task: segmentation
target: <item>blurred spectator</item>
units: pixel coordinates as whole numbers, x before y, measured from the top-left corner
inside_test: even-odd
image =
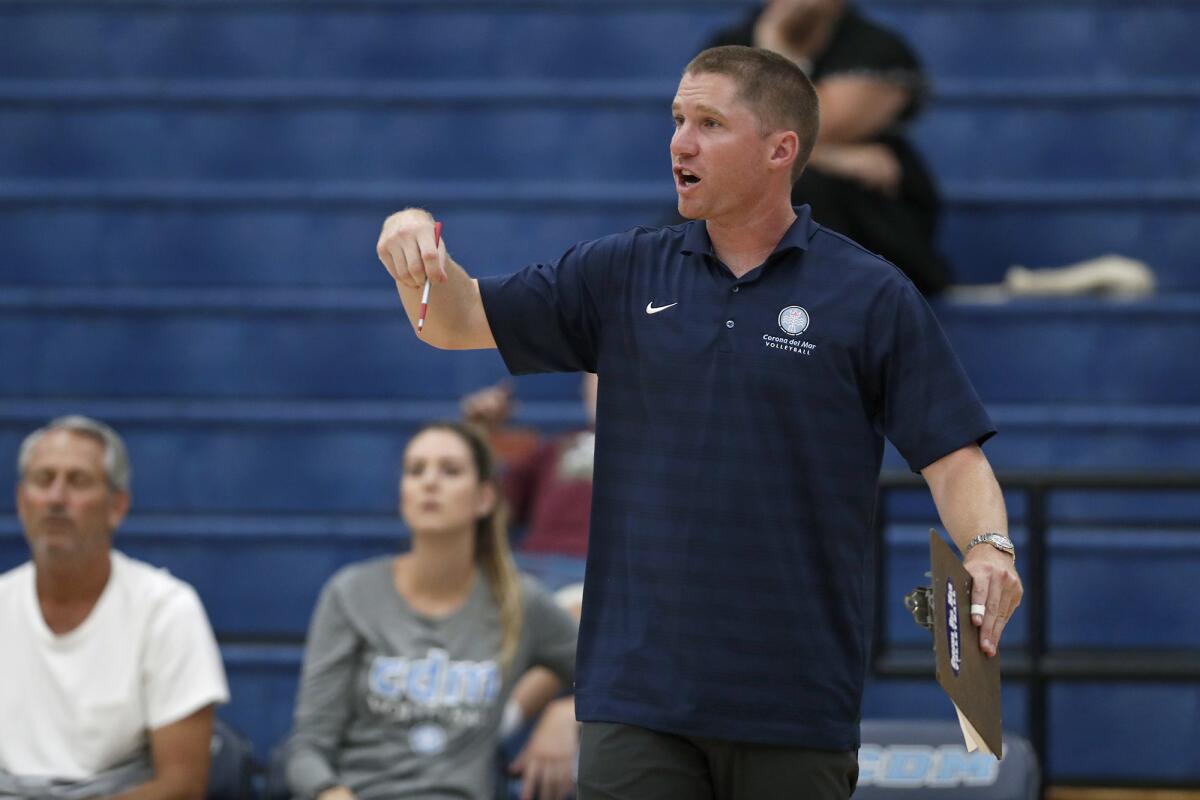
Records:
[[[33,559],[0,577],[0,797],[72,798],[117,796],[123,800],[202,797],[207,783],[214,705],[229,700],[220,654],[203,608],[193,589],[165,572],[112,550],[113,535],[128,511],[130,470],[124,444],[111,427],[87,418],[73,415],[55,420],[25,438],[18,457],[17,507]]]
[[[515,681],[533,665],[545,665],[559,677],[558,686],[571,684],[575,664],[576,624],[537,583],[519,577],[509,551],[503,510],[488,448],[482,436],[463,424],[446,423],[427,426],[412,439],[404,453],[399,506],[412,538],[411,552],[352,565],[336,573],[323,590],[310,627],[287,767],[290,788],[300,798],[490,797],[498,775],[497,760],[502,729],[514,726],[505,716],[535,717],[541,708],[516,708],[506,704]],[[573,789],[577,734],[572,698],[551,702],[512,768],[524,775],[524,797],[561,798]]]
[[[513,408],[512,389],[507,382],[483,389],[464,398],[462,408],[464,417],[487,431],[505,465],[502,483],[512,514],[512,524],[528,529],[518,545],[522,552],[558,554],[582,558],[586,556],[591,500],[595,438],[594,427],[598,384],[596,374],[584,373],[581,382],[581,397],[588,425],[585,429],[562,434],[539,443],[532,434],[506,427]]]
[[[902,133],[920,110],[926,93],[926,82],[916,55],[896,33],[864,17],[848,0],[769,0],[742,24],[720,32],[708,46],[735,44],[765,48],[784,55],[802,67],[814,83],[820,102],[819,138],[807,168],[793,189],[793,204],[811,204],[814,220],[851,238],[900,267],[925,295],[940,292],[952,282],[952,270],[932,244],[941,206],[935,184],[923,161]]]

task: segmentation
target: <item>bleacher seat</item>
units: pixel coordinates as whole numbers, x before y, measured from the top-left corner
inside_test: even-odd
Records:
[[[290,800],[291,794],[287,781],[286,770],[287,752],[286,739],[272,748],[267,762],[264,789],[261,800]]]
[[[924,800],[935,796],[944,800],[1035,800],[1040,797],[1040,772],[1036,757],[1028,741],[1008,731],[1004,735],[1004,757],[999,760],[980,751],[968,753],[963,744],[963,735],[957,723],[916,720],[864,720],[862,724],[862,745],[859,752],[860,775],[855,800],[899,800],[909,798]]]
[[[222,716],[246,735],[253,744],[254,752],[266,754],[287,735],[291,727],[302,662],[303,648],[295,644],[238,644],[222,643],[221,652],[230,687],[231,703],[222,709]]]
[[[253,749],[249,741],[232,726],[218,717],[214,721],[214,728],[210,747],[211,758],[206,795],[206,800],[249,800],[252,796],[252,784],[254,773]]]

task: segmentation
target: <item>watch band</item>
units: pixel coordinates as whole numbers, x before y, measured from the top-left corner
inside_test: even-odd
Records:
[[[986,543],[999,550],[1006,553],[1015,558],[1015,548],[1011,540],[1007,537],[995,532],[987,532],[974,537],[968,544],[964,552],[964,557],[973,548],[977,545],[982,543]]]

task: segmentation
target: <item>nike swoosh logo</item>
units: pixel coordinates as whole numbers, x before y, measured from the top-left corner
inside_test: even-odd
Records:
[[[648,315],[652,315],[673,307],[678,304],[678,302],[658,307],[655,307],[652,301],[647,304],[645,311]]]

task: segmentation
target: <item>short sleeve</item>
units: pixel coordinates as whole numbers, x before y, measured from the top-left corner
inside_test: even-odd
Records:
[[[913,471],[918,472],[936,460],[969,444],[981,444],[995,434],[995,428],[929,305],[911,283],[898,275],[884,291],[875,311],[869,346],[874,354],[880,377],[882,429]]]
[[[143,666],[143,682],[146,704],[148,729],[154,730],[180,720],[209,705],[229,701],[229,692],[219,650],[204,609],[199,598],[190,586],[182,584],[167,596],[151,618]]]
[[[568,685],[572,684],[574,679],[578,625],[572,616],[557,604],[553,597],[538,583],[527,578],[522,586],[526,596],[525,605],[525,623],[528,627],[531,644],[531,664],[547,667]]]
[[[577,244],[552,264],[534,264],[512,275],[480,279],[479,284],[486,315],[499,352],[513,375],[547,372],[596,371],[608,273],[615,262],[615,248],[610,238]]]

